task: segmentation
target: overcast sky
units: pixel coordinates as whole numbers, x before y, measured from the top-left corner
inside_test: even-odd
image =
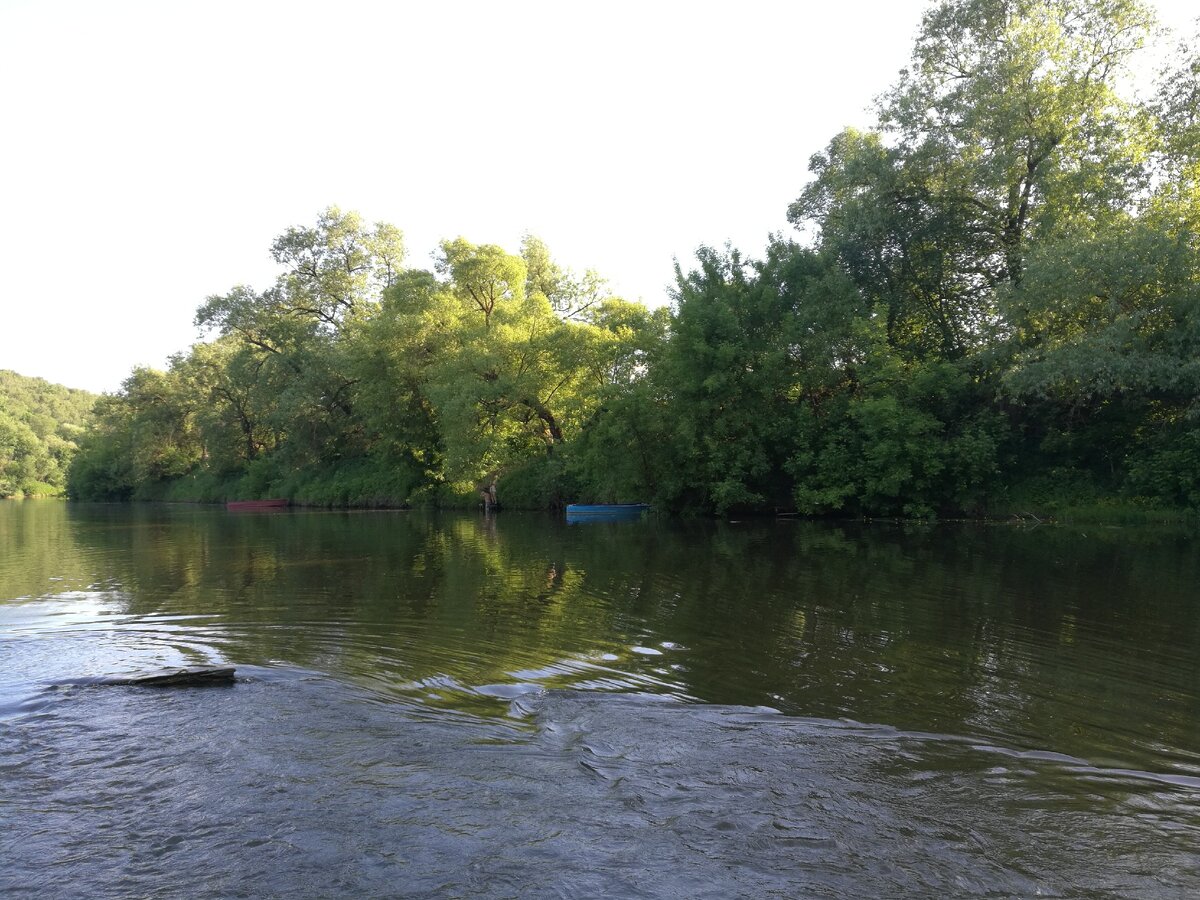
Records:
[[[516,250],[523,232],[533,232],[568,266],[600,270],[622,297],[664,303],[675,256],[686,262],[698,245],[730,242],[757,255],[770,232],[788,230],[784,212],[807,178],[807,159],[844,126],[870,124],[869,104],[906,62],[925,0],[840,0],[836,2],[377,3],[357,2],[0,2],[0,367],[91,390],[115,390],[134,365],[163,366],[166,356],[196,341],[191,315],[204,298],[241,282],[265,288],[276,274],[267,247],[286,226],[308,224],[331,203],[398,226],[406,233],[410,265],[427,267],[438,239],[460,235]],[[1157,4],[1165,24],[1185,28],[1195,4],[1163,0]]]

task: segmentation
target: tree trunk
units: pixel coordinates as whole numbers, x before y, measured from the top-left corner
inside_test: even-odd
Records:
[[[544,424],[547,443],[551,448],[556,444],[562,442],[563,438],[561,430],[550,410],[536,398],[525,400],[527,406],[531,409]]]

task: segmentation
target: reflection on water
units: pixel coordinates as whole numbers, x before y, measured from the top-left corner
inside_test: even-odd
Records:
[[[0,818],[13,824],[0,839],[0,889],[33,890],[49,870],[79,894],[144,894],[157,883],[186,896],[371,894],[701,896],[946,894],[1176,896],[1200,886],[1200,632],[1200,545],[1188,535],[1111,528],[1084,534],[1055,528],[832,526],[795,522],[566,524],[543,516],[303,513],[257,516],[186,507],[84,507],[31,502],[0,507]],[[214,661],[237,664],[245,678],[233,687],[171,691],[78,685],[79,678]]]

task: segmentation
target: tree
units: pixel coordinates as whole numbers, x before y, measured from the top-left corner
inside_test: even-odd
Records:
[[[440,243],[441,255],[437,267],[438,273],[448,278],[452,294],[469,308],[482,313],[484,330],[490,329],[492,316],[500,303],[520,307],[525,297],[526,265],[520,257],[509,254],[496,245],[475,245],[460,237]]]
[[[366,306],[376,302],[400,274],[404,253],[402,232],[394,226],[381,222],[368,229],[356,212],[345,213],[332,205],[319,216],[315,227],[291,227],[277,238],[271,246],[272,258],[287,269],[277,284],[284,307],[291,313],[312,318],[320,329],[339,330],[346,318],[361,314]]]
[[[581,277],[574,274],[571,270],[562,268],[551,259],[549,249],[540,239],[527,234],[522,241],[521,256],[526,265],[526,294],[530,296],[540,295],[546,299],[557,314],[564,320],[582,320],[590,310],[611,297],[604,279],[594,271],[589,269]]]
[[[409,270],[399,273],[387,289],[377,312],[356,329],[346,353],[347,373],[355,382],[355,416],[362,424],[368,451],[394,464],[412,465],[428,477],[439,477],[444,450],[435,411],[428,393],[430,375],[449,346],[461,312],[432,272],[421,270]]]
[[[991,292],[996,279],[980,261],[972,239],[973,227],[963,218],[964,205],[939,203],[930,190],[926,173],[912,165],[903,150],[886,147],[881,135],[848,130],[835,137],[825,152],[814,156],[809,166],[817,178],[789,208],[789,216],[798,226],[809,220],[820,222],[821,249],[836,260],[857,287],[858,297],[846,296],[849,315],[881,314],[886,324],[885,337],[890,348],[910,358],[959,359],[986,341],[994,314]]]
[[[1200,503],[1200,454],[1200,361],[1200,269],[1196,237],[1186,218],[1165,220],[1152,212],[1086,241],[1065,241],[1046,244],[1030,257],[1027,277],[1009,302],[1019,306],[1031,338],[1005,374],[1004,392],[1038,413],[1028,423],[1041,442],[1042,458],[1060,457],[1059,464],[1082,464],[1095,471],[1111,489],[1120,489],[1129,475],[1134,489],[1173,502]]]
[[[996,305],[997,286],[1021,281],[1030,238],[1085,233],[1127,213],[1145,189],[1150,141],[1148,118],[1118,95],[1119,81],[1154,20],[1147,7],[1133,0],[943,0],[926,12],[910,66],[878,104],[881,134],[842,133],[810,164],[816,178],[788,211],[793,223],[818,223],[822,244],[839,256],[869,302],[886,308],[890,344],[915,356],[961,357],[986,346],[1009,327]]]
[[[930,189],[942,203],[962,204],[971,210],[983,251],[991,257],[996,280],[1019,281],[1028,234],[1124,211],[1145,183],[1143,169],[1149,148],[1147,124],[1134,106],[1121,98],[1117,88],[1134,54],[1142,47],[1155,20],[1150,9],[1138,0],[943,0],[925,15],[911,66],[882,101],[881,122],[928,177]]]
[[[805,257],[800,248],[775,246],[768,263],[752,263],[731,247],[721,251],[703,247],[697,254],[698,268],[685,274],[679,266],[669,340],[653,376],[667,395],[667,417],[677,432],[673,445],[701,497],[676,497],[676,505],[698,505],[722,512],[736,506],[790,503],[791,487],[784,466],[792,450],[792,438],[802,397],[799,347],[804,340],[802,321],[796,314],[798,295],[803,293],[805,278],[794,264],[789,273],[796,276],[790,283],[781,277],[793,252]]]
[[[543,294],[525,295],[526,266],[523,260],[493,245],[474,245],[462,238],[442,243],[443,257],[438,269],[444,277],[444,293],[434,301],[451,307],[436,318],[455,322],[430,373],[428,393],[436,409],[446,449],[447,473],[452,480],[468,479],[487,488],[517,464],[552,452],[564,439],[560,407],[569,395],[575,369],[563,353],[562,327]]]
[[[133,429],[130,409],[121,394],[105,394],[96,402],[94,423],[80,443],[80,450],[73,460],[68,476],[67,487],[68,494],[73,500],[122,501],[131,499],[138,486],[138,476],[134,471],[132,459]]]
[[[284,435],[270,428],[272,413],[289,374],[270,367],[272,357],[258,353],[232,335],[207,343],[195,344],[188,353],[175,356],[171,361],[171,373],[180,380],[196,403],[194,414],[202,439],[202,462],[217,472],[231,472],[243,469],[269,448],[279,445]]]
[[[1157,187],[1150,204],[1152,213],[1162,221],[1177,227],[1186,227],[1194,238],[1200,231],[1200,30],[1189,43],[1180,43],[1175,56],[1163,71],[1152,110],[1157,124],[1159,142]]]
[[[373,316],[385,291],[403,277],[403,242],[400,230],[383,222],[368,228],[358,215],[330,207],[319,216],[314,227],[291,227],[272,243],[272,257],[285,268],[272,287],[260,293],[242,285],[223,295],[210,296],[198,309],[195,321],[200,328],[241,342],[246,352],[227,356],[220,397],[237,415],[244,440],[244,459],[251,462],[262,448],[255,431],[270,430],[280,457],[293,469],[364,453],[364,436],[352,408],[360,378],[353,375],[350,357],[362,324]],[[256,413],[251,425],[246,404],[255,384],[273,384],[270,407]]]

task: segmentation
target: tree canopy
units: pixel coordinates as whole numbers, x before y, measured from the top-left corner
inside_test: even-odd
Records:
[[[1186,507],[1200,504],[1200,62],[1194,39],[1175,48],[1154,92],[1139,96],[1130,77],[1154,31],[1154,16],[1140,0],[936,0],[925,13],[909,64],[877,101],[871,127],[839,131],[810,161],[810,180],[786,210],[799,235],[772,237],[759,259],[732,248],[700,248],[692,262],[679,265],[670,307],[654,309],[614,297],[599,273],[565,268],[533,234],[513,249],[456,237],[442,242],[431,269],[407,268],[400,230],[330,207],[310,226],[289,227],[269,247],[280,274],[264,291],[240,285],[202,302],[195,319],[209,339],[174,357],[166,372],[134,371],[119,393],[101,401],[95,429],[71,472],[76,496],[286,496],[321,503],[471,502],[497,491],[507,504],[541,506],[572,500],[648,500],[670,510],[917,516],[988,513],[1108,500]]]

